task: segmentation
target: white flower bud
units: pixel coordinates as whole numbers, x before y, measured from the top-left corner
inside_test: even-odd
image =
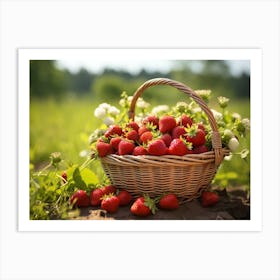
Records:
[[[229,149],[233,152],[234,152],[238,149],[239,145],[239,141],[234,137],[230,139],[228,145]]]
[[[106,110],[104,108],[98,107],[97,107],[94,112],[94,116],[98,118],[99,119],[103,119],[106,115]]]
[[[108,110],[108,113],[112,115],[112,116],[116,116],[120,113],[119,108],[118,110],[115,106],[111,106]]]
[[[106,124],[108,126],[114,124],[114,119],[111,117],[107,117],[103,120],[104,124]]]
[[[109,110],[111,106],[110,104],[106,103],[101,103],[98,107],[102,108],[106,110]]]
[[[154,115],[156,115],[160,113],[168,112],[169,110],[169,106],[167,105],[159,105],[153,108],[151,113]]]
[[[222,120],[223,118],[223,117],[222,113],[219,112],[213,109],[211,109],[212,113],[213,113],[214,117],[217,122]]]

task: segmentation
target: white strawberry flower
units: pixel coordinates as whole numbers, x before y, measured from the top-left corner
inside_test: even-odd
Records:
[[[239,141],[234,137],[230,139],[228,143],[228,146],[232,153],[233,152],[234,152],[238,149],[239,145]]]
[[[94,116],[99,119],[102,119],[106,117],[106,109],[103,108],[99,106],[99,107],[96,108],[94,112]]]
[[[169,111],[169,106],[167,105],[159,105],[155,107],[154,107],[151,112],[152,114],[157,115],[161,113],[164,113]]]
[[[242,123],[244,127],[246,132],[248,132],[250,129],[250,120],[247,118],[245,118],[241,120],[241,124]]]
[[[114,119],[111,117],[107,117],[103,119],[103,123],[107,125],[108,126],[114,124]]]
[[[141,98],[139,98],[136,103],[136,105],[138,108],[145,109],[149,107],[151,105],[149,103],[145,101]]]
[[[120,111],[119,109],[118,109],[114,106],[110,106],[109,110],[108,108],[108,113],[113,116],[115,116],[119,115]]]
[[[222,121],[223,117],[222,113],[219,112],[213,109],[211,109],[212,113],[213,113],[214,117],[217,122]]]
[[[241,115],[235,112],[236,113],[232,113],[232,117],[233,121],[238,120],[242,119],[241,118]]]
[[[98,107],[102,108],[106,110],[109,110],[111,106],[110,104],[106,103],[101,103],[101,105],[100,103]]]

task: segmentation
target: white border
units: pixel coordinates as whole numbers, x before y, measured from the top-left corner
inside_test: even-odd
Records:
[[[18,116],[19,138],[18,142],[19,158],[18,194],[19,198],[18,215],[18,231],[78,231],[112,231],[262,231],[262,174],[261,155],[258,148],[262,146],[262,140],[259,136],[262,130],[260,126],[262,122],[262,90],[262,80],[261,49],[18,49],[18,85],[19,109]],[[29,220],[29,108],[29,61],[38,59],[53,60],[82,59],[97,60],[106,57],[106,59],[136,59],[187,60],[250,60],[251,66],[251,139],[254,139],[251,144],[251,220],[235,220],[231,221],[225,220],[212,221],[206,220],[201,221],[195,220],[165,221],[156,220],[138,221],[114,221],[86,220],[72,221],[68,220],[64,221],[37,221]]]

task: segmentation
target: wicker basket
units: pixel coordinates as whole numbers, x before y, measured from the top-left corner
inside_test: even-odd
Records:
[[[130,155],[120,156],[115,154],[100,158],[104,171],[114,186],[121,189],[125,189],[135,196],[147,194],[153,197],[166,193],[173,193],[177,195],[181,201],[189,201],[200,196],[201,192],[209,186],[215,175],[217,170],[228,150],[222,147],[221,139],[215,119],[212,112],[204,101],[189,87],[179,82],[164,78],[155,78],[147,81],[138,88],[134,94],[131,104],[129,113],[129,117],[134,121],[136,101],[147,88],[158,85],[168,85],[176,88],[189,96],[198,103],[207,116],[212,130],[212,144],[213,150],[202,154],[190,154],[183,156],[163,155],[165,156],[152,156],[148,155],[142,156],[136,156]]]

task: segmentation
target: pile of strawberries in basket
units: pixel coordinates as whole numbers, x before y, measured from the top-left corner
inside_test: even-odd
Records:
[[[145,117],[140,124],[133,121],[130,122],[121,127],[118,125],[111,125],[104,134],[104,135],[99,138],[96,144],[96,149],[99,157],[104,157],[110,154],[125,155],[132,155],[136,156],[145,155],[159,156],[166,155],[170,155],[183,156],[187,154],[197,154],[207,152],[209,149],[206,144],[206,140],[208,135],[203,123],[195,123],[191,117],[185,114],[176,119],[174,116],[169,115],[165,115],[159,118],[152,115]]]

